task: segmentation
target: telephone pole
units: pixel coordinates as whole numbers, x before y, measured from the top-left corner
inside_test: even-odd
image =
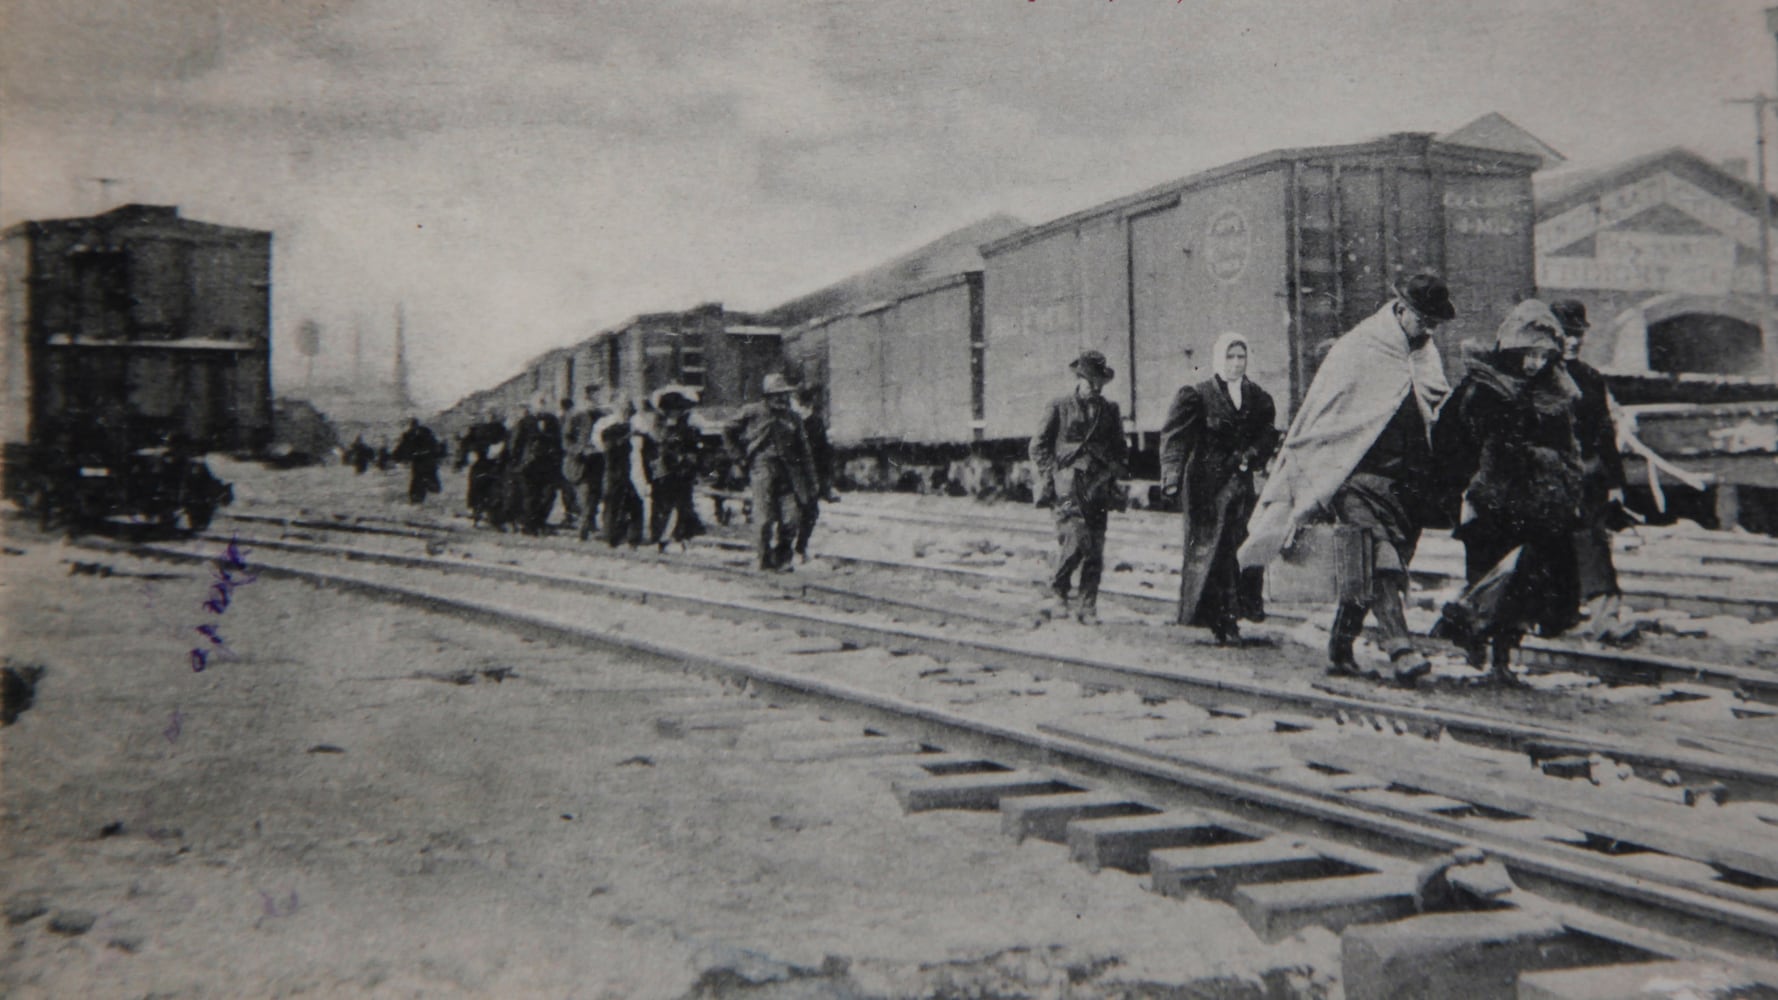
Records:
[[[1766,136],[1767,109],[1777,103],[1778,99],[1762,94],[1752,98],[1734,99],[1727,103],[1752,105],[1755,114],[1757,178],[1760,207],[1760,305],[1762,353],[1768,378],[1778,383],[1778,346],[1775,342],[1775,326],[1772,315],[1772,295],[1770,233],[1772,224],[1771,199],[1767,183]],[[1778,14],[1778,7],[1767,10],[1768,24],[1773,25]]]

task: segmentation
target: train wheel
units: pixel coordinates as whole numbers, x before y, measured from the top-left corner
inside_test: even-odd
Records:
[[[196,532],[202,532],[208,529],[213,519],[215,509],[211,506],[194,504],[189,506],[185,509],[185,517],[191,531]]]

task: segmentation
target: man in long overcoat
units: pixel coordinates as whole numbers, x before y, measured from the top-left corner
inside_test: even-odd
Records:
[[[517,449],[524,489],[524,512],[522,528],[525,534],[543,534],[561,484],[561,469],[563,453],[560,422],[544,401],[539,399],[538,405],[521,434],[522,446]]]
[[[804,509],[815,499],[817,480],[814,459],[802,421],[790,405],[794,386],[781,373],[770,373],[763,379],[764,400],[748,405],[724,430],[724,440],[737,462],[747,471],[751,484],[754,515],[756,519],[758,563],[760,570],[786,572],[794,570],[793,551]]]
[[[485,517],[493,527],[503,528],[509,517],[500,501],[502,468],[509,441],[508,431],[498,410],[489,410],[485,420],[470,427],[461,440],[457,465],[458,470],[468,467],[466,501],[475,523],[479,524]]]
[[[1074,573],[1079,571],[1078,602],[1073,611],[1082,624],[1098,625],[1096,602],[1103,566],[1104,542],[1110,508],[1121,499],[1119,480],[1127,476],[1127,444],[1118,405],[1103,396],[1103,387],[1116,376],[1101,352],[1087,350],[1068,366],[1078,379],[1073,393],[1051,400],[1029,445],[1029,456],[1042,482],[1053,490],[1059,550],[1049,585],[1056,604],[1052,614],[1068,615]]]
[[[428,494],[442,491],[438,476],[439,463],[446,456],[447,451],[430,429],[420,424],[417,418],[410,418],[406,429],[391,457],[394,461],[410,463],[410,480],[408,496],[411,503],[422,503]]]
[[[1364,529],[1371,544],[1373,574],[1367,599],[1342,603],[1335,617],[1328,651],[1331,674],[1356,674],[1353,647],[1367,613],[1375,616],[1398,683],[1410,684],[1431,670],[1429,661],[1417,649],[1404,619],[1408,571],[1423,525],[1443,516],[1429,434],[1450,388],[1432,331],[1456,315],[1446,283],[1432,274],[1416,274],[1397,289],[1393,299],[1334,343],[1317,373],[1287,433],[1238,556],[1242,567],[1265,566],[1279,554],[1303,524],[1330,514],[1339,523]]]

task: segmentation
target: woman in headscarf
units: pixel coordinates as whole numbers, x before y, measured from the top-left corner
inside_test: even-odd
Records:
[[[1239,643],[1240,569],[1236,558],[1256,497],[1252,475],[1266,465],[1279,441],[1274,400],[1245,376],[1250,356],[1247,336],[1229,331],[1217,338],[1212,357],[1216,373],[1208,380],[1178,389],[1161,433],[1162,488],[1169,498],[1183,495],[1185,550],[1177,623],[1210,628],[1219,644]]]
[[[1469,349],[1467,374],[1442,412],[1434,432],[1434,451],[1451,492],[1462,492],[1462,509],[1454,535],[1465,544],[1468,587],[1460,599],[1447,605],[1434,633],[1456,638],[1477,667],[1490,644],[1493,674],[1500,683],[1517,684],[1510,670],[1511,653],[1528,627],[1553,635],[1573,625],[1577,582],[1572,541],[1582,515],[1582,464],[1574,427],[1574,408],[1580,393],[1562,365],[1562,325],[1543,302],[1528,299],[1515,307],[1499,328],[1492,350]]]

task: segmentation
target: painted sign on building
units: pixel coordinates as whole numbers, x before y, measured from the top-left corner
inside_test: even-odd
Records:
[[[1760,222],[1755,214],[1675,173],[1663,170],[1605,191],[1537,224],[1535,233],[1538,251],[1537,278],[1540,287],[1723,295],[1759,289],[1758,264],[1747,264],[1737,247],[1758,251]],[[1643,217],[1660,212],[1686,220],[1694,232],[1644,231]],[[1571,252],[1589,239],[1593,242],[1591,254]]]

